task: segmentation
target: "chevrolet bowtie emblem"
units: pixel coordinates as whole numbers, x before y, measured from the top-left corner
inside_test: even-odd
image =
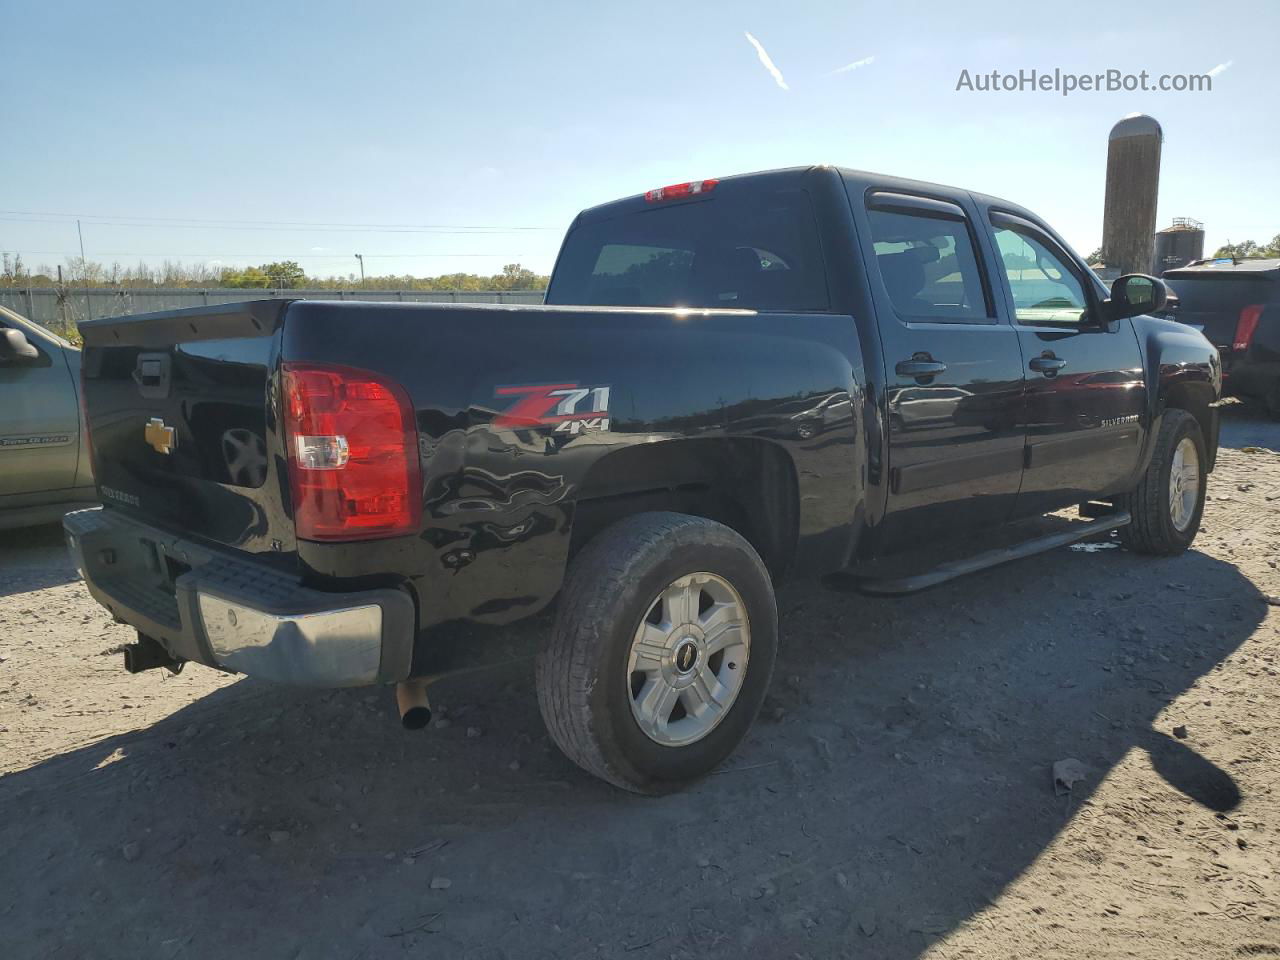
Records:
[[[171,453],[176,443],[175,432],[173,428],[166,425],[161,418],[151,418],[145,426],[144,437],[145,441],[159,453],[167,455]]]

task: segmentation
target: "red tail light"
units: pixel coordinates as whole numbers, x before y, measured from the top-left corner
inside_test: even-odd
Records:
[[[312,540],[364,540],[401,535],[417,531],[421,515],[420,465],[412,405],[402,386],[371,372],[338,366],[284,364],[282,390],[285,432],[297,537]]]
[[[717,179],[704,179],[706,180],[693,181],[652,189],[645,193],[645,200],[649,203],[654,203],[685,198],[711,192],[719,182]]]
[[[1238,351],[1248,350],[1264,309],[1264,305],[1251,305],[1243,308],[1240,312],[1233,341],[1233,350]]]

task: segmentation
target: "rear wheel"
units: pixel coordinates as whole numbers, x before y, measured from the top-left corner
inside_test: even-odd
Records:
[[[770,680],[777,643],[777,608],[767,569],[750,544],[728,527],[706,519],[674,513],[648,513],[621,521],[599,535],[570,564],[554,627],[539,653],[536,670],[539,705],[551,736],[569,758],[589,772],[624,789],[645,793],[663,793],[710,772],[735,749],[757,714]]]
[[[1117,499],[1117,505],[1131,514],[1131,523],[1119,529],[1119,536],[1126,547],[1136,552],[1158,555],[1173,555],[1186,551],[1199,529],[1205,500],[1208,460],[1199,424],[1191,414],[1183,410],[1169,409],[1164,414],[1151,461],[1138,487],[1132,492]]]

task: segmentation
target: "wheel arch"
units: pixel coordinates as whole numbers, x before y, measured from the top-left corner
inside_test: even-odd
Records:
[[[1207,470],[1212,470],[1216,462],[1218,443],[1218,413],[1215,404],[1221,397],[1222,379],[1221,362],[1218,352],[1200,332],[1175,322],[1140,316],[1132,319],[1134,330],[1142,346],[1148,386],[1150,422],[1146,447],[1135,482],[1150,461],[1154,442],[1167,409],[1181,409],[1191,414],[1199,424],[1208,456]]]
[[[1215,467],[1218,445],[1217,408],[1213,406],[1217,396],[1210,383],[1202,380],[1176,380],[1166,385],[1162,384],[1159,409],[1162,418],[1165,411],[1177,409],[1190,413],[1199,425],[1208,457],[1207,470],[1211,471]]]
[[[796,468],[789,453],[778,444],[759,438],[684,438],[632,445],[605,456],[593,465],[580,485],[576,501],[570,545],[570,559],[597,534],[615,522],[638,513],[666,510],[698,516],[725,524],[745,538],[760,555],[775,582],[785,576],[795,561],[799,527],[799,500]]]

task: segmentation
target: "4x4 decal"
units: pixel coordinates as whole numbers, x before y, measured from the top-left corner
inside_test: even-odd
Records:
[[[494,418],[494,427],[531,427],[552,426],[557,433],[576,434],[587,431],[609,430],[609,418],[610,386],[583,387],[574,382],[538,385],[498,386],[494,396],[516,398],[508,408]]]

